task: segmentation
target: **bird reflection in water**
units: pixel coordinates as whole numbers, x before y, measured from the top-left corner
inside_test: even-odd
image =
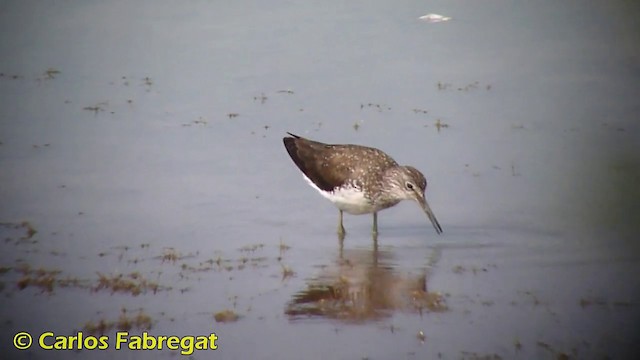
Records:
[[[329,318],[347,322],[361,322],[377,320],[391,316],[395,311],[410,312],[422,315],[423,311],[432,312],[442,312],[447,310],[445,299],[440,293],[427,291],[427,269],[422,269],[417,275],[401,271],[393,262],[394,253],[391,249],[379,250],[376,243],[372,249],[340,249],[339,255],[334,264],[323,267],[321,274],[317,277],[309,280],[306,289],[296,293],[286,307],[285,312],[292,320],[317,317]]]

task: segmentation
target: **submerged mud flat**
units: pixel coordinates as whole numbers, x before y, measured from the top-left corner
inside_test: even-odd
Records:
[[[607,335],[616,329],[626,329],[631,335],[640,304],[635,296],[635,278],[626,286],[612,286],[610,282],[615,273],[640,271],[635,255],[618,253],[614,258],[602,251],[579,250],[562,236],[542,233],[535,236],[504,230],[487,230],[471,238],[469,230],[462,228],[448,229],[449,237],[431,244],[399,245],[382,245],[364,237],[355,237],[326,246],[327,254],[305,263],[306,251],[279,239],[271,243],[246,244],[232,251],[192,252],[171,248],[157,249],[150,243],[130,244],[101,249],[92,256],[75,256],[59,251],[47,251],[46,236],[38,231],[31,242],[24,241],[36,225],[26,226],[4,225],[3,237],[13,248],[14,262],[2,268],[1,274],[3,302],[12,307],[29,302],[48,303],[46,312],[64,311],[65,304],[56,300],[73,297],[78,304],[87,303],[66,314],[64,322],[55,321],[46,326],[55,333],[114,338],[120,333],[183,336],[195,329],[204,334],[208,331],[218,336],[216,353],[254,355],[257,348],[278,349],[280,335],[265,335],[256,347],[242,347],[243,341],[255,340],[256,332],[268,323],[284,332],[328,327],[333,332],[300,337],[296,347],[288,350],[288,354],[308,354],[318,337],[341,345],[327,352],[339,357],[338,352],[349,348],[351,354],[367,358],[385,357],[401,353],[408,357],[474,358],[550,357],[557,358],[618,357],[634,346],[633,337]],[[4,333],[8,335],[31,316],[16,310],[5,314]],[[67,263],[89,262],[92,268],[111,268],[119,271],[76,274]],[[36,267],[26,262],[25,257],[31,257],[42,263],[62,257],[65,262],[55,267]],[[108,347],[106,352],[77,351],[74,356],[116,357],[118,352]],[[370,348],[348,347],[354,341],[367,341],[373,335],[383,346]],[[148,355],[164,357],[182,351],[172,350]],[[383,236],[378,241],[391,241],[393,237]],[[37,357],[40,352],[34,349],[27,352]],[[580,331],[565,332],[579,325]],[[393,343],[403,344],[401,348],[392,348]],[[31,330],[37,334],[39,325]]]

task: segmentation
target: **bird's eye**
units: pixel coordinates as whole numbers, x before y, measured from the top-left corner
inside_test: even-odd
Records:
[[[408,190],[412,190],[414,189],[414,185],[412,183],[408,182],[407,183],[406,181],[405,186]]]

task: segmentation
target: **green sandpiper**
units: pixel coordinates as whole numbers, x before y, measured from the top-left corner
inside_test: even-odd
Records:
[[[309,184],[337,206],[339,214],[338,234],[342,240],[345,234],[343,223],[343,212],[355,215],[373,213],[372,234],[377,237],[377,213],[381,210],[394,206],[403,200],[415,200],[426,214],[438,234],[442,234],[442,229],[434,214],[430,208],[425,197],[427,182],[423,174],[412,166],[401,166],[387,154],[376,148],[350,144],[325,144],[288,133],[290,136],[283,138],[284,145],[290,156]]]

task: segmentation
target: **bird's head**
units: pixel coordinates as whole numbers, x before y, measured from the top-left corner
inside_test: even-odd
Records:
[[[433,225],[438,234],[442,233],[442,229],[435,216],[428,204],[425,195],[427,182],[423,174],[415,168],[410,166],[399,166],[387,169],[385,174],[386,182],[388,186],[386,190],[391,197],[400,200],[415,200],[421,207]]]

